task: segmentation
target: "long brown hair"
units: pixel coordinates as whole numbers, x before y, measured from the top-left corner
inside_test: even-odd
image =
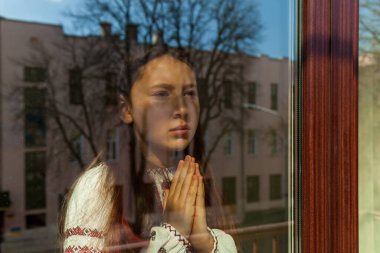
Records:
[[[105,233],[105,246],[110,247],[122,244],[137,242],[146,239],[147,235],[143,231],[147,223],[147,218],[154,208],[154,202],[150,200],[155,195],[155,191],[154,187],[149,187],[144,181],[144,177],[146,161],[138,144],[134,133],[133,124],[126,125],[129,143],[129,174],[131,185],[131,191],[134,195],[133,201],[129,200],[127,203],[131,204],[134,209],[135,216],[133,220],[128,220],[119,200],[122,193],[117,191],[116,187],[108,188],[112,196],[111,213]],[[202,175],[208,179],[205,185],[205,198],[207,206],[207,216],[208,226],[214,228],[229,229],[233,228],[232,221],[223,210],[219,196],[214,185],[212,172],[209,166],[206,168],[202,166],[204,150],[203,134],[201,126],[199,124],[191,144],[184,150],[183,155],[192,155],[200,165]],[[130,99],[131,89],[134,83],[140,78],[143,73],[145,65],[151,61],[164,55],[168,55],[180,61],[185,63],[195,72],[189,56],[185,50],[177,49],[172,49],[162,44],[153,47],[142,57],[134,61],[126,67],[126,73],[124,73],[124,78],[119,79],[124,81],[119,83],[118,88],[121,95],[128,100]],[[62,236],[64,227],[65,215],[67,207],[67,203],[71,196],[72,189],[66,199],[63,209],[60,229]],[[139,250],[129,249],[121,252],[138,252]],[[107,183],[112,183],[113,176],[109,175]],[[108,174],[112,174],[112,170],[108,170]],[[147,224],[156,225],[152,223]]]

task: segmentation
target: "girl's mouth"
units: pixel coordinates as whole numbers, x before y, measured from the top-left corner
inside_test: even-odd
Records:
[[[179,137],[187,137],[187,134],[188,136],[190,130],[188,126],[186,125],[180,125],[180,126],[170,129],[170,132],[176,136]]]

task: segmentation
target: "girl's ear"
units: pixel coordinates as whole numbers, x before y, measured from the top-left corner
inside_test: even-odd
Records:
[[[120,114],[120,119],[127,124],[131,124],[133,121],[133,117],[131,111],[131,107],[127,100],[126,99],[123,95],[120,95],[119,98],[121,111],[120,109],[121,116]]]

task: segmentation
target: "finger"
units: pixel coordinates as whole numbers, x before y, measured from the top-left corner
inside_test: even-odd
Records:
[[[193,175],[192,178],[191,185],[189,189],[188,193],[186,197],[185,212],[185,216],[190,218],[193,221],[195,213],[195,205],[197,192],[199,180],[198,180],[197,176]]]
[[[183,167],[185,162],[184,160],[180,160],[178,165],[170,187],[170,191],[169,195],[170,194],[174,193],[177,186],[179,177],[181,172],[181,168]]]
[[[199,180],[198,184],[197,193],[196,206],[199,207],[204,207],[204,188],[203,177],[201,176],[197,176],[198,178],[198,182]]]
[[[172,193],[174,198],[177,199],[179,198],[182,191],[182,189],[184,186],[184,182],[186,178],[190,164],[190,156],[186,156],[183,166],[180,169],[177,181],[176,186]]]
[[[201,176],[199,165],[200,164],[196,163],[196,169],[195,173],[197,176]]]
[[[174,195],[175,192],[177,192],[178,187],[180,192],[182,177],[183,177],[183,173],[186,173],[186,168],[188,165],[188,159],[189,159],[186,155],[185,159],[180,161],[175,174],[173,178],[169,194]]]
[[[197,193],[195,210],[194,219],[194,224],[193,228],[192,233],[196,234],[200,233],[204,233],[207,229],[206,211],[205,207],[204,194],[205,194],[204,189],[203,179],[200,175],[200,177],[198,177],[198,186]]]
[[[202,176],[198,176],[198,186],[196,200],[196,215],[201,217],[205,217],[205,203],[204,194],[205,196],[204,187],[203,178]]]
[[[185,202],[187,198],[188,192],[192,183],[192,181],[194,174],[195,169],[195,165],[192,159],[190,159],[189,166],[187,170],[186,178],[184,179],[180,194],[179,195],[179,200],[183,203]]]
[[[193,175],[191,181],[191,185],[190,185],[188,193],[186,197],[186,201],[193,210],[196,202],[197,192],[198,187],[199,183],[197,176]]]

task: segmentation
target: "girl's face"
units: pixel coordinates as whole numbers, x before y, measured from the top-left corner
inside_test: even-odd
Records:
[[[134,123],[134,128],[137,136],[147,149],[156,153],[180,151],[184,150],[189,144],[193,138],[198,124],[200,108],[195,75],[188,65],[168,55],[163,55],[151,61],[144,66],[142,76],[134,83],[131,91],[129,112],[127,112],[126,118],[129,123]]]

